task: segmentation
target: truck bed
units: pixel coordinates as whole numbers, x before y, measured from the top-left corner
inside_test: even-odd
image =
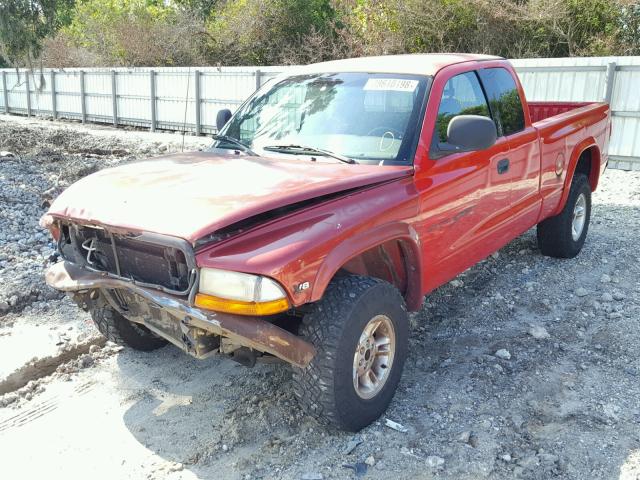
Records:
[[[528,104],[532,123],[540,121],[553,116],[557,115],[579,108],[583,107],[595,102],[559,102],[541,101],[535,102],[529,101]]]
[[[592,189],[595,190],[599,176],[605,168],[607,156],[607,149],[610,132],[610,112],[608,104],[600,102],[529,102],[532,125],[538,132],[540,143],[540,192],[543,202],[538,222],[558,213],[564,204],[568,190],[566,180],[571,178],[572,172],[568,170],[570,163],[577,160],[572,157],[573,153],[594,147],[590,153],[592,162],[589,168],[589,173]]]

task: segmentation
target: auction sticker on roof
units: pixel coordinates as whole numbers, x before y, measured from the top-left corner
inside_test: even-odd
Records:
[[[367,80],[363,90],[381,90],[392,91],[413,92],[418,84],[418,80],[387,78],[371,78]]]

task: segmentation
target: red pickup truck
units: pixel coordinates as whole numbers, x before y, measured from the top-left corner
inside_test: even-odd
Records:
[[[47,269],[47,284],[69,293],[80,306],[89,311],[101,332],[109,339],[142,350],[156,349],[168,341],[200,359],[219,352],[251,367],[257,360],[280,359],[294,366],[293,387],[305,410],[322,421],[349,430],[358,430],[382,415],[395,393],[407,355],[409,328],[407,311],[419,310],[425,295],[536,225],[541,254],[564,258],[577,256],[586,238],[591,210],[591,196],[606,165],[610,126],[610,108],[604,103],[528,102],[510,62],[498,57],[462,54],[435,54],[360,58],[316,64],[292,70],[263,86],[234,113],[222,109],[217,116],[219,133],[208,151],[166,156],[99,171],[75,183],[56,199],[41,222],[51,230],[63,260]]]

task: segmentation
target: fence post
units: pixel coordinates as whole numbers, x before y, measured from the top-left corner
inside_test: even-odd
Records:
[[[80,77],[80,89],[81,111],[81,115],[82,123],[86,123],[86,113],[85,90],[85,84],[84,73],[85,73],[82,69],[79,73]]]
[[[199,136],[201,133],[201,102],[200,79],[200,71],[196,70],[194,75],[195,85],[195,93],[194,91],[195,99],[195,134]]]
[[[50,74],[50,84],[51,100],[52,116],[54,120],[57,119],[57,109],[55,83],[55,71],[51,69]]]
[[[154,69],[149,72],[150,80],[150,96],[151,118],[151,123],[150,130],[155,133],[156,127],[156,90],[155,73]]]
[[[4,110],[5,114],[9,114],[9,109],[8,94],[6,78],[6,71],[2,71],[2,83],[4,99]]]
[[[112,69],[111,73],[112,105],[113,125],[117,127],[118,125],[118,113],[117,92],[117,88],[116,71]]]
[[[606,88],[604,100],[606,103],[611,104],[612,99],[615,80],[616,68],[616,62],[612,62],[607,65],[606,76]]]
[[[261,81],[262,73],[259,68],[255,72],[255,89],[258,90],[261,86]]]
[[[31,102],[30,92],[29,77],[29,72],[25,70],[25,80],[26,78],[25,87],[26,91],[27,111],[27,116],[31,116],[32,115]]]

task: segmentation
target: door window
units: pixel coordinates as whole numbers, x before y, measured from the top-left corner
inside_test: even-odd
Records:
[[[500,135],[508,136],[524,129],[524,114],[522,104],[516,84],[514,79],[510,72],[503,68],[486,68],[478,71],[488,97],[492,113],[497,121],[498,129]]]
[[[443,143],[447,141],[447,129],[450,121],[455,117],[461,115],[477,115],[490,117],[488,105],[478,78],[474,72],[468,72],[454,76],[448,80],[444,88],[443,95],[441,99],[436,122],[436,131],[434,136],[438,141]]]

